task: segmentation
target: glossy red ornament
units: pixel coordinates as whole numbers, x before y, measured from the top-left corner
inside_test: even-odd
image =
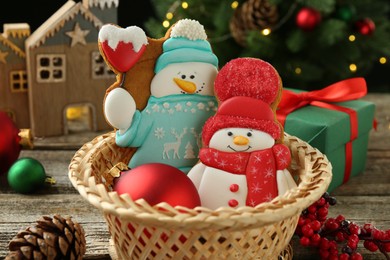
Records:
[[[320,23],[322,18],[320,12],[312,8],[308,7],[303,7],[305,8],[300,9],[297,14],[296,17],[296,23],[298,27],[304,30],[308,31],[312,30]]]
[[[11,166],[18,158],[20,154],[21,148],[20,142],[21,138],[19,135],[20,130],[16,126],[9,116],[4,112],[0,112],[0,170],[0,174],[6,173]]]
[[[159,163],[150,163],[148,164],[144,164],[122,173],[115,183],[113,189],[120,194],[128,193],[134,201],[143,197],[150,205],[155,205],[161,202],[165,202],[174,207],[179,205],[189,208],[200,206],[200,198],[196,188],[191,180],[180,170],[170,165]]]
[[[363,35],[371,35],[375,30],[375,24],[371,19],[367,18],[359,20],[355,23],[355,27],[358,32]]]

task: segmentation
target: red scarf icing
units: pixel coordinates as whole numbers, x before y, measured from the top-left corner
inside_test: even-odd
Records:
[[[270,148],[249,153],[247,152],[224,152],[211,148],[203,148],[200,150],[199,157],[202,163],[208,166],[222,170],[234,174],[245,174],[247,179],[247,184],[248,192],[246,200],[246,206],[255,206],[263,202],[267,202],[278,196],[278,192],[276,175],[276,171],[286,169],[290,163],[291,157],[290,152],[288,147],[282,144],[277,144]]]

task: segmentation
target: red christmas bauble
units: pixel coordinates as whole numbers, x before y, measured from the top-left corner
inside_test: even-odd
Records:
[[[113,189],[120,194],[128,193],[134,201],[135,200],[142,198],[151,205],[155,205],[161,202],[165,202],[174,207],[179,205],[189,208],[200,206],[200,198],[197,189],[189,178],[180,170],[170,165],[159,163],[150,163],[148,164],[144,164],[122,173],[115,183]]]
[[[320,23],[322,18],[320,12],[312,8],[307,7],[303,7],[305,8],[300,9],[297,14],[296,17],[296,23],[298,27],[304,30],[308,31],[313,29]]]
[[[20,130],[16,126],[9,116],[4,112],[0,112],[0,170],[0,174],[6,173],[11,166],[18,158],[22,147],[19,143],[21,139],[19,135]]]
[[[355,23],[355,27],[358,32],[363,35],[371,35],[375,30],[375,24],[371,19],[367,18],[359,20]]]

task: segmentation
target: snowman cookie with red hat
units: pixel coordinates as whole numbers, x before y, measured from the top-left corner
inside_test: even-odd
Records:
[[[283,131],[275,116],[275,110],[280,98],[282,87],[281,79],[273,66],[263,60],[252,58],[237,58],[227,63],[219,72],[215,81],[215,93],[220,102],[219,107],[215,115],[207,120],[203,128],[202,137],[204,145],[199,154],[200,162],[191,169],[188,175],[195,185],[201,198],[201,205],[213,209],[226,206],[235,208],[242,206],[254,206],[271,200],[297,185],[288,170],[291,158],[289,148],[282,143]]]

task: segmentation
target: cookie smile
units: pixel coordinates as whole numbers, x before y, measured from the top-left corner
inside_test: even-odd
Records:
[[[243,150],[237,150],[233,148],[229,145],[226,147],[234,151],[235,152],[243,152],[247,151],[251,148],[253,147],[249,146],[245,149]]]

